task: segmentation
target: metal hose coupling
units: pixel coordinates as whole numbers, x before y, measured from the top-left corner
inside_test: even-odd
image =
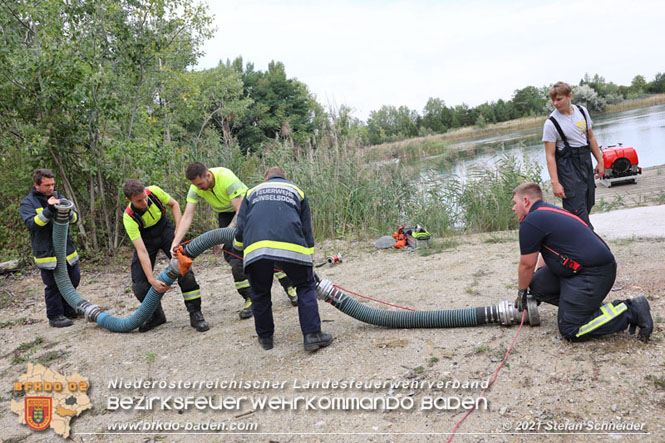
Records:
[[[327,257],[326,260],[327,263],[330,264],[342,263],[342,257],[341,253],[337,253],[337,254]]]
[[[164,271],[168,277],[174,280],[176,280],[184,275],[183,274],[181,274],[178,258],[172,258],[169,264],[169,265]]]
[[[323,301],[333,304],[333,306],[337,306],[342,300],[345,295],[343,292],[334,287],[333,283],[326,279],[320,279],[316,286],[316,293],[318,298]]]
[[[508,326],[521,323],[522,313],[514,306],[514,302],[502,301],[497,305],[478,308],[479,320],[480,323],[499,323],[504,326]],[[525,322],[532,326],[536,326],[540,324],[540,318],[536,301],[531,295],[527,295],[527,312]]]
[[[54,205],[56,209],[55,220],[61,223],[69,223],[70,217],[70,213],[74,206],[73,202],[66,199],[62,198],[59,204]]]
[[[89,302],[84,300],[78,305],[78,309],[84,311],[86,319],[90,322],[96,322],[100,314],[104,312],[104,309],[98,305]]]

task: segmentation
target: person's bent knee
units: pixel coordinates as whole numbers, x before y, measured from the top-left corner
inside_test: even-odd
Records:
[[[139,282],[137,283],[133,283],[132,286],[132,290],[135,296],[140,300],[142,300],[147,294],[151,287],[149,283],[147,282]]]
[[[567,324],[563,324],[559,323],[559,331],[563,338],[571,342],[580,342],[585,341],[592,337],[588,335],[579,335],[580,326],[578,326]]]

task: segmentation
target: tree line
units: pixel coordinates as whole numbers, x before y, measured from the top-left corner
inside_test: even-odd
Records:
[[[357,119],[348,106],[324,110],[306,84],[287,76],[284,64],[274,61],[263,72],[241,58],[221,62],[214,68],[194,72],[203,42],[212,36],[212,19],[205,5],[189,0],[12,0],[0,0],[0,214],[6,223],[0,224],[0,244],[4,256],[30,255],[25,230],[18,214],[19,201],[30,191],[32,170],[47,166],[55,171],[58,189],[74,201],[83,219],[75,233],[81,250],[110,252],[126,241],[122,226],[122,210],[126,204],[121,189],[125,179],[134,178],[163,187],[182,203],[189,184],[184,177],[184,169],[192,160],[233,169],[248,185],[259,181],[267,162],[280,163],[289,172],[308,170],[327,175],[324,169],[303,167],[325,151],[331,162],[346,149],[429,133],[441,133],[456,127],[487,124],[544,112],[547,102],[544,88],[528,87],[517,91],[511,100],[488,103],[473,108],[463,105],[448,107],[442,99],[430,98],[421,114],[406,107],[385,106],[371,113],[367,123]],[[597,76],[582,81],[577,91],[588,91],[590,110],[617,99],[653,92],[665,92],[665,74],[658,74],[651,83],[637,75],[630,86],[617,86]],[[335,225],[318,226],[317,235],[327,236],[367,227],[367,219],[340,219],[336,205],[330,209]],[[334,188],[345,184],[329,180],[330,194],[320,188],[320,200],[358,192]],[[193,232],[211,227],[212,213],[197,220]],[[356,163],[347,179],[363,174]],[[376,214],[377,204],[371,203],[366,215]],[[339,201],[340,212],[352,203]],[[300,175],[301,180],[316,180],[314,176]],[[377,185],[368,178],[367,189]]]
[[[445,133],[451,129],[473,126],[482,127],[492,124],[525,117],[544,116],[554,111],[548,96],[550,86],[537,87],[529,86],[515,91],[511,99],[506,101],[501,99],[474,107],[464,104],[448,107],[442,98],[429,98],[423,109],[421,114],[404,106],[384,106],[370,113],[367,123],[360,130],[363,136],[363,141],[368,144],[377,144],[414,137]],[[635,76],[629,86],[616,85],[612,82],[606,82],[604,78],[597,74],[592,77],[587,74],[576,85],[572,85],[575,103],[585,105],[591,112],[600,113],[609,105],[628,99],[640,97],[650,93],[665,93],[665,73],[657,73],[653,81],[647,82],[642,75]]]

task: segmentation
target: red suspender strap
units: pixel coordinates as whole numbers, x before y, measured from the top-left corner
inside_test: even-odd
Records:
[[[585,226],[588,227],[587,223],[586,223],[581,219],[575,215],[565,210],[556,208],[544,207],[540,207],[535,210],[542,211],[547,211],[554,212],[565,215],[571,217],[581,223]]]

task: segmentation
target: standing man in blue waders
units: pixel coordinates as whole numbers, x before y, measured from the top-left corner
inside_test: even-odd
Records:
[[[193,219],[196,206],[202,198],[206,200],[217,214],[219,227],[235,227],[236,215],[247,188],[231,170],[221,167],[208,169],[205,165],[199,162],[195,162],[187,166],[186,177],[191,183],[188,193],[186,207],[180,225],[177,227],[171,250],[179,245],[188,231]],[[252,300],[250,296],[250,284],[243,270],[243,264],[240,251],[235,250],[232,244],[225,244],[223,248],[225,261],[230,264],[236,289],[245,301],[243,308],[239,313],[240,319],[246,319],[252,317]],[[297,305],[297,297],[295,289],[284,273],[280,272],[275,274],[293,306]]]
[[[56,213],[55,206],[65,197],[55,190],[55,181],[53,172],[48,169],[36,169],[33,174],[33,187],[29,195],[22,200],[20,206],[20,215],[29,231],[35,264],[40,269],[42,281],[45,285],[45,295],[46,311],[50,326],[58,328],[72,326],[72,320],[78,316],[76,310],[68,304],[61,294],[55,282],[54,271],[57,265],[57,261],[52,239],[53,227],[52,219]],[[66,248],[67,270],[72,284],[75,289],[80,281],[79,257],[75,248],[70,231],[67,237]],[[70,213],[70,224],[78,223],[78,213],[73,208]]]
[[[298,298],[298,311],[305,351],[315,351],[330,344],[334,338],[329,334],[322,332],[315,290],[315,280],[313,270],[313,257],[314,245],[309,204],[304,192],[295,184],[286,180],[285,173],[281,167],[273,167],[266,172],[266,181],[247,191],[238,214],[238,222],[234,242],[236,249],[243,250],[245,270],[249,278],[253,303],[255,326],[259,343],[263,349],[268,350],[273,348],[274,327],[271,298],[272,275],[275,267],[284,271],[296,287]]]
[[[628,327],[632,335],[639,326],[638,338],[647,342],[654,327],[648,301],[644,296],[629,299],[603,303],[614,283],[616,275],[616,262],[607,244],[580,218],[569,212],[543,202],[541,189],[537,183],[525,183],[514,189],[513,196],[513,210],[520,221],[519,240],[521,257],[518,269],[518,295],[514,305],[521,311],[526,307],[527,290],[537,300],[558,306],[558,328],[563,337],[571,341],[582,341],[592,337],[619,332]],[[546,264],[533,273],[540,252]]]
[[[123,223],[126,231],[135,248],[131,265],[132,289],[137,299],[142,303],[152,286],[159,293],[165,293],[170,287],[153,276],[153,270],[158,252],[162,250],[170,260],[171,256],[170,248],[174,237],[174,229],[166,215],[166,207],[170,208],[176,227],[182,219],[179,204],[158,186],[145,187],[139,180],[127,180],[123,187],[124,194],[129,203],[123,215]],[[200,288],[191,269],[177,280],[181,289],[185,305],[190,316],[190,325],[198,331],[203,332],[209,329],[201,311],[201,295]],[[146,332],[166,322],[166,318],[160,301],[152,316],[139,328],[139,332]]]
[[[572,105],[572,90],[568,84],[561,82],[556,82],[550,89],[549,96],[555,109],[545,123],[542,140],[545,146],[547,166],[551,181],[554,195],[562,200],[563,208],[571,212],[590,225],[589,214],[595,202],[595,192],[594,171],[591,160],[591,153],[597,160],[595,171],[598,177],[604,176],[604,166],[603,157],[592,129],[593,124],[587,109],[578,105]]]

